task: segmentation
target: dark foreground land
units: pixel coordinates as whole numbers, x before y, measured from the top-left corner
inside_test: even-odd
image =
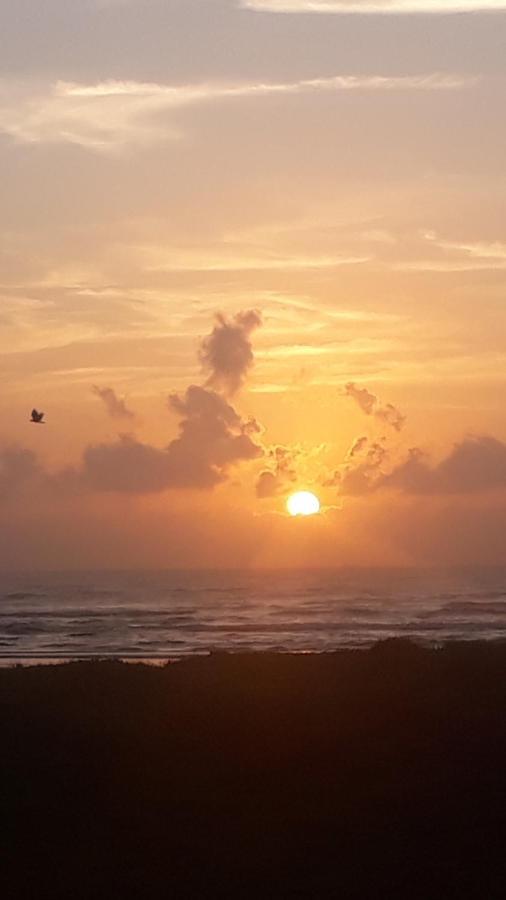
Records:
[[[161,669],[104,662],[0,671],[2,840],[0,884],[1,898],[192,897],[324,898],[489,899],[506,897],[506,644],[452,645],[441,651],[423,650],[402,642],[388,642],[369,651],[295,657],[274,655],[222,656],[187,661]]]

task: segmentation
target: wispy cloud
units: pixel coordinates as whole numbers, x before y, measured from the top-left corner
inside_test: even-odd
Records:
[[[257,271],[278,271],[330,269],[342,266],[349,266],[358,265],[369,261],[369,257],[351,257],[294,256],[234,256],[210,259],[197,258],[195,254],[191,255],[178,254],[178,255],[147,267],[147,272],[234,272]]]
[[[316,91],[446,89],[455,89],[469,83],[469,78],[451,74],[430,73],[423,75],[385,76],[337,75],[326,77],[298,80],[290,82],[243,82],[227,84],[214,83],[186,84],[173,86],[147,82],[123,81],[110,80],[92,85],[84,85],[68,82],[58,82],[55,87],[55,93],[61,97],[164,97],[164,105],[178,107],[205,101],[226,98],[260,96],[272,94],[286,94]]]
[[[392,267],[394,271],[407,272],[461,273],[477,271],[500,270],[506,270],[506,261],[496,261],[488,260],[476,261],[471,260],[467,261],[451,260],[446,261],[442,260],[413,260],[394,264]]]
[[[506,261],[506,243],[499,241],[455,241],[440,239],[432,232],[425,234],[425,239],[430,242],[434,243],[437,247],[447,251],[455,251],[476,260],[487,260]]]
[[[450,240],[441,238],[434,232],[427,232],[422,236],[425,245],[439,255],[428,258],[401,261],[394,264],[393,268],[401,271],[456,272],[499,270],[506,270],[506,243],[498,240],[492,241],[480,241]]]
[[[130,145],[147,145],[181,137],[180,128],[162,115],[195,105],[229,100],[327,92],[372,91],[439,91],[458,90],[473,84],[476,79],[451,74],[431,73],[426,75],[386,76],[337,75],[330,77],[298,80],[290,82],[260,82],[208,83],[171,85],[130,81],[107,80],[93,84],[82,84],[60,81],[43,89],[33,85],[15,85],[6,82],[0,83],[0,132],[22,143],[63,143],[77,145],[96,152],[115,153]]]
[[[355,14],[397,14],[414,13],[437,14],[506,10],[506,0],[240,0],[239,5],[244,8],[262,12],[286,13]]]
[[[385,424],[389,425],[397,431],[401,431],[407,418],[390,402],[383,406],[379,401],[377,396],[373,394],[365,387],[360,388],[354,382],[348,382],[345,387],[345,395],[352,398],[366,415],[375,417]]]
[[[109,387],[92,386],[92,392],[102,400],[109,415],[115,419],[134,419],[135,415],[127,406],[125,400],[117,395],[114,389]]]

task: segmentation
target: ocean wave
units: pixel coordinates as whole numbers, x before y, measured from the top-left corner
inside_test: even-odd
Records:
[[[439,616],[442,614],[449,614],[455,618],[462,614],[468,614],[475,615],[481,618],[492,615],[504,615],[506,618],[506,597],[501,601],[494,601],[489,603],[482,601],[463,601],[445,604],[436,609],[426,611],[423,615],[429,617]]]
[[[0,658],[87,658],[100,657],[163,658],[228,650],[277,650],[281,652],[325,652],[345,647],[369,646],[380,639],[402,636],[433,645],[450,640],[506,638],[506,569],[501,572],[478,572],[451,574],[355,572],[346,574],[312,573],[299,578],[292,573],[179,573],[104,575],[89,573],[80,585],[78,576],[25,579],[18,577],[4,583],[0,615]]]

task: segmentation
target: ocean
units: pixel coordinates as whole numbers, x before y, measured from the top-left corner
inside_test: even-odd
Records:
[[[0,659],[5,665],[21,661],[102,658],[165,660],[219,651],[321,652],[370,646],[377,641],[400,636],[432,646],[449,641],[488,640],[506,638],[506,569],[471,569],[458,571],[358,569],[326,571],[214,571],[106,572],[6,575],[0,576]]]

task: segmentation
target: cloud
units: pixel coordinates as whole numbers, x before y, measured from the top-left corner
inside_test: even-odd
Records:
[[[127,96],[118,91],[100,92],[100,86],[91,88],[89,94],[83,85],[83,93],[74,85],[60,82],[42,87],[29,84],[16,85],[4,82],[0,87],[0,131],[20,143],[29,144],[70,144],[101,153],[117,153],[129,145],[146,146],[162,140],[178,139],[178,132],[166,123],[162,126],[156,119],[156,115],[168,105],[154,92],[141,92]]]
[[[111,387],[106,387],[92,386],[92,392],[102,400],[110,416],[117,419],[135,419],[134,413],[128,409],[124,400],[117,396],[116,392]]]
[[[264,452],[254,439],[261,430],[255,420],[242,418],[222,396],[203,387],[191,385],[183,395],[173,394],[168,401],[170,410],[180,416],[179,436],[163,449],[141,442],[131,435],[121,435],[118,441],[88,446],[84,452],[82,462],[78,468],[65,470],[51,474],[43,468],[32,451],[20,448],[0,448],[0,500],[7,500],[19,496],[20,492],[34,490],[39,498],[43,490],[62,496],[83,491],[134,494],[158,493],[171,489],[191,489],[210,490],[227,478],[231,468],[239,463],[260,458]]]
[[[142,443],[130,435],[122,435],[118,442],[93,446],[86,448],[81,469],[76,474],[77,482],[93,490],[132,493],[151,493],[174,489],[211,489],[226,479],[230,468],[241,462],[255,459],[262,455],[262,451],[252,438],[260,430],[255,420],[243,420],[227,401],[215,392],[193,384],[183,395],[173,394],[168,398],[169,409],[180,416],[180,434],[164,449]]]
[[[256,493],[258,497],[262,499],[276,496],[286,491],[297,479],[297,473],[294,467],[295,461],[295,455],[293,451],[287,448],[281,446],[277,446],[269,451],[269,456],[273,463],[272,469],[261,472],[256,484]]]
[[[506,0],[240,0],[239,5],[243,8],[261,12],[281,13],[360,14],[403,14],[410,13],[443,14],[468,12],[493,11],[499,11],[506,10]]]
[[[412,448],[404,460],[386,471],[390,458],[390,453],[382,443],[362,443],[359,452],[347,455],[350,462],[327,483],[333,485],[338,485],[342,494],[358,496],[384,490],[395,491],[413,496],[428,495],[468,495],[506,489],[506,443],[488,435],[467,437],[455,444],[450,453],[439,464],[433,464],[420,448]]]
[[[0,82],[0,132],[21,143],[34,144],[44,143],[73,144],[99,153],[119,153],[129,146],[148,146],[161,141],[176,140],[182,135],[177,127],[167,121],[166,114],[192,106],[229,100],[324,92],[434,90],[457,90],[474,83],[476,79],[450,74],[430,73],[425,75],[405,76],[382,76],[342,75],[285,82],[245,82],[184,84],[172,85],[144,82],[110,80],[89,84],[59,81],[50,85],[20,84],[6,81]]]
[[[374,415],[397,431],[400,431],[405,424],[406,418],[396,407],[389,403],[382,407],[379,407],[375,410]]]
[[[169,447],[172,466],[182,482],[187,481],[187,486],[209,487],[224,480],[228,467],[238,462],[255,459],[262,455],[262,451],[252,438],[260,432],[260,427],[254,419],[243,420],[229,403],[214,391],[194,385],[188,389],[183,397],[174,393],[169,399],[169,407],[184,417],[180,427],[181,434]]]
[[[0,496],[11,496],[26,485],[37,483],[62,496],[82,491],[115,492],[130,494],[156,493],[171,489],[211,489],[226,479],[231,468],[239,463],[257,459],[265,453],[255,439],[262,429],[253,418],[243,419],[225,397],[213,390],[208,382],[206,386],[190,385],[184,393],[172,393],[168,399],[168,410],[179,417],[179,435],[164,448],[143,443],[131,434],[123,434],[116,442],[91,445],[84,450],[82,461],[78,467],[51,474],[42,469],[32,451],[16,449],[0,449]],[[231,322],[220,316],[212,333],[202,344],[201,357],[210,374],[209,382],[222,388],[227,393],[233,393],[242,383],[253,362],[250,334],[261,322],[260,313],[250,310],[237,314]],[[128,419],[133,415],[111,387],[95,387],[91,389],[104,403],[112,417]]]
[[[487,435],[466,438],[455,445],[449,455],[436,466],[432,466],[423,452],[417,448],[411,450],[408,458],[389,473],[380,477],[376,485],[376,489],[393,489],[412,494],[465,494],[506,489],[506,443]]]
[[[424,242],[437,252],[437,257],[401,261],[394,264],[394,268],[399,271],[454,272],[500,270],[506,269],[506,243],[497,240],[493,241],[464,241],[446,240],[438,237],[437,233],[430,231],[422,235]]]
[[[4,502],[21,491],[33,488],[46,478],[45,474],[34,453],[30,450],[13,446],[0,448],[0,500]]]
[[[357,438],[352,446],[347,456],[351,459],[360,454],[364,449],[368,443],[368,439],[366,436],[362,436]]]
[[[238,313],[231,321],[221,314],[216,317],[217,321],[212,333],[203,340],[199,353],[199,357],[205,371],[210,373],[206,385],[222,390],[228,395],[233,395],[242,385],[254,362],[251,340],[251,333],[262,325],[262,319],[260,314],[256,309]]]
[[[345,391],[346,395],[354,399],[361,410],[367,415],[372,415],[377,405],[377,398],[365,388],[358,388],[355,383],[350,382],[345,385]]]
[[[500,262],[506,262],[506,243],[499,241],[461,241],[461,242],[439,239],[435,233],[431,232],[427,232],[424,236],[425,240],[444,250],[460,252],[472,259],[483,260],[488,260]]]
[[[369,416],[373,416],[397,431],[401,431],[407,418],[392,404],[381,405],[377,397],[365,388],[359,388],[354,382],[350,382],[345,385],[345,394],[353,399],[364,413]]]
[[[304,255],[274,254],[270,247],[269,252],[264,255],[253,255],[247,252],[228,256],[219,251],[213,253],[206,259],[205,251],[185,253],[178,253],[177,257],[167,258],[167,251],[163,250],[165,258],[147,266],[147,272],[212,272],[221,273],[228,272],[269,271],[308,270],[329,269],[345,266],[352,266],[362,264],[370,261],[370,256],[341,256],[335,255],[329,256],[302,254]]]
[[[166,490],[170,485],[171,480],[168,453],[166,449],[160,449],[140,442],[132,436],[122,435],[118,442],[91,446],[85,449],[82,468],[76,475],[76,482],[94,491],[106,491],[128,493],[150,493]]]
[[[196,84],[168,85],[146,82],[111,80],[90,85],[58,81],[54,90],[59,97],[70,98],[100,99],[108,97],[162,99],[164,107],[180,108],[195,104],[224,99],[262,97],[274,94],[284,94],[365,90],[378,90],[457,89],[475,82],[474,78],[437,72],[423,75],[384,76],[378,75],[349,75],[337,74],[330,76],[284,82],[246,82],[226,83],[212,82]]]
[[[375,488],[382,473],[380,468],[388,460],[389,452],[382,441],[371,441],[365,436],[359,438],[355,441],[347,455],[345,465],[324,482],[325,486],[338,486],[342,495],[360,496],[372,492]]]

